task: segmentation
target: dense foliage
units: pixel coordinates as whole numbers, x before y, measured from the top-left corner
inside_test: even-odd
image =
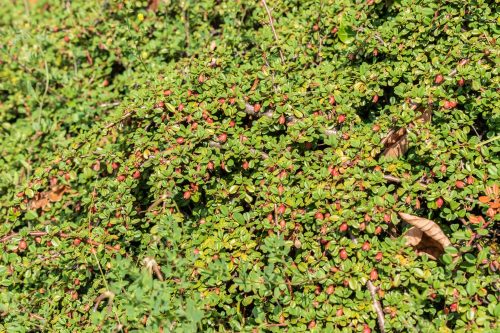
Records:
[[[499,217],[499,128],[498,23],[494,1],[367,0],[268,0],[269,12],[259,0],[108,1],[3,1],[0,22],[0,201],[0,331],[15,332],[40,331],[72,332],[119,331],[231,332],[380,331],[373,300],[380,302],[386,331],[497,331],[500,317],[497,232]],[[397,214],[406,213],[435,221],[453,244],[442,254],[428,255],[406,245],[405,233],[409,227]],[[378,289],[372,296],[367,281]]]

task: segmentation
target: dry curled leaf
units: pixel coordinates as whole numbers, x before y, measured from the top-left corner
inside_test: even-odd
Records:
[[[404,213],[399,213],[400,217],[405,221],[413,226],[404,235],[407,245],[414,247],[418,254],[426,253],[430,258],[435,259],[444,253],[444,248],[451,245],[451,242],[436,223],[430,220]]]
[[[69,188],[70,187],[63,185],[59,186],[53,186],[50,191],[43,192],[37,193],[33,199],[29,204],[29,208],[35,210],[40,208],[44,208],[51,202],[57,202],[61,200],[64,194],[64,193],[68,192]]]
[[[451,245],[451,243],[447,236],[446,236],[438,225],[434,222],[430,220],[416,216],[400,212],[399,215],[404,221],[418,228],[424,233],[441,244],[443,248]]]
[[[403,155],[408,149],[408,144],[407,131],[405,128],[401,128],[398,130],[391,130],[386,137],[382,140],[382,144],[384,144],[385,148],[384,153],[383,151],[383,156],[388,157],[399,157]]]
[[[424,233],[416,227],[411,227],[405,234],[406,244],[415,248],[416,252],[420,255],[425,253],[432,259],[436,260],[439,256],[443,254],[444,250],[441,244]]]

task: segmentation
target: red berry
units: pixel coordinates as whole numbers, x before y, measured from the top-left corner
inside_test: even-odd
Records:
[[[110,86],[109,85],[109,81],[106,79],[105,79],[102,84],[104,87]]]
[[[21,240],[20,240],[18,244],[18,248],[20,251],[24,251],[28,247],[27,242],[23,239]]]
[[[439,74],[437,75],[436,76],[434,81],[436,84],[440,84],[442,83],[444,79],[443,75]]]
[[[372,99],[372,101],[375,105],[378,101],[379,99],[379,96],[378,95],[374,95]]]
[[[462,78],[461,77],[458,81],[458,85],[462,87],[463,86],[465,85],[465,80]]]
[[[205,78],[203,74],[200,74],[198,78],[198,81],[200,84],[204,82],[205,80]]]
[[[370,248],[371,247],[369,242],[367,241],[365,241],[362,246],[362,250],[364,251],[368,251]]]
[[[185,106],[181,103],[180,105],[179,103],[178,110],[179,111],[183,111],[184,107]]]
[[[141,174],[140,171],[136,170],[133,174],[133,178],[136,179],[140,178]]]
[[[234,127],[235,125],[234,119],[233,121],[232,119],[229,123],[230,128],[231,127]]]
[[[180,137],[176,139],[176,142],[179,144],[183,144],[184,142],[184,138],[182,137]]]
[[[383,229],[382,230],[381,226],[377,226],[375,230],[375,234],[378,235],[382,233]]]
[[[207,169],[209,170],[213,170],[214,168],[214,163],[211,161],[210,160],[207,164]]]
[[[365,222],[361,222],[359,226],[359,230],[362,231],[364,231],[366,228],[366,224]]]
[[[345,222],[341,224],[339,228],[339,231],[341,232],[345,232],[349,229],[348,228],[347,222],[346,224]]]
[[[445,101],[444,104],[444,108],[447,109],[451,109],[456,107],[457,106],[457,102],[455,101]]]
[[[64,36],[64,41],[67,43],[71,42],[70,41],[70,40],[69,36],[65,35],[67,36]]]
[[[253,105],[254,109],[254,112],[259,112],[261,108],[261,105],[257,103]]]
[[[468,185],[472,185],[474,182],[474,177],[470,176],[468,176],[466,181]]]
[[[318,220],[322,220],[324,219],[324,215],[320,212],[318,212],[315,214],[315,218]]]
[[[384,218],[383,216],[385,222],[388,223],[392,222],[391,221],[391,216],[388,214],[384,214]]]
[[[313,27],[314,32],[315,31],[318,31],[319,29],[318,23],[317,25],[316,23]]]
[[[286,209],[285,205],[283,204],[281,204],[278,208],[277,212],[279,213],[277,214],[281,214],[281,215],[285,213]]]
[[[224,104],[225,102],[225,98],[219,98],[218,101],[220,104]]]
[[[199,249],[195,248],[193,252],[194,252],[195,255],[199,255],[200,252]]]
[[[220,142],[224,143],[227,139],[227,134],[225,133],[221,133],[223,134],[220,134],[218,138],[219,142]]]
[[[197,122],[193,122],[191,125],[191,129],[194,130],[196,130],[198,126],[198,123]]]
[[[365,333],[371,333],[371,330],[369,326],[365,324],[362,332]]]
[[[80,280],[77,278],[75,278],[74,283],[76,286],[80,285]]]
[[[249,168],[249,163],[246,161],[244,161],[242,165],[242,167],[245,171],[246,170]]]
[[[342,260],[346,260],[348,258],[348,254],[346,250],[345,249],[341,249],[339,253],[339,255]]]
[[[326,290],[326,293],[329,295],[333,294],[335,289],[334,290],[334,286],[333,285],[329,285]]]
[[[74,238],[73,245],[77,246],[80,245],[81,241],[79,238],[76,238],[75,240]]]
[[[374,281],[378,279],[378,273],[376,269],[372,269],[372,271],[370,273],[370,280]]]
[[[336,316],[339,317],[343,315],[343,309],[341,308],[336,311]]]
[[[312,321],[308,324],[308,328],[311,329],[312,329],[316,326],[316,322],[314,320]]]
[[[336,104],[335,103],[335,98],[333,95],[329,97],[329,103],[332,105]]]
[[[286,121],[286,119],[284,115],[281,115],[278,121],[280,125],[284,125]]]
[[[185,191],[183,195],[183,197],[186,201],[187,200],[191,197],[191,192],[189,191]]]
[[[42,242],[42,238],[38,236],[35,238],[36,243],[40,244]]]
[[[445,201],[441,198],[439,198],[436,200],[436,204],[438,208],[441,208],[443,206],[444,202]]]
[[[346,117],[346,116],[342,114],[340,115],[339,115],[337,119],[338,123],[343,123],[345,121]]]
[[[376,47],[373,51],[373,56],[376,57],[378,56],[378,50]]]
[[[458,304],[456,303],[452,303],[450,306],[450,311],[452,312],[456,312],[458,308]]]
[[[120,182],[124,181],[126,178],[126,176],[122,174],[118,176],[117,175],[117,180]]]
[[[338,27],[334,27],[331,31],[332,34],[336,34],[338,31]]]
[[[383,254],[382,252],[378,252],[375,257],[375,259],[378,263],[379,262],[383,259]]]
[[[115,170],[119,168],[120,164],[116,162],[113,162],[112,165],[112,169]]]
[[[465,187],[465,183],[462,181],[458,180],[455,182],[455,186],[460,189],[464,188]]]
[[[164,91],[163,92],[164,96],[169,96],[173,93],[172,92],[171,90],[166,90]]]

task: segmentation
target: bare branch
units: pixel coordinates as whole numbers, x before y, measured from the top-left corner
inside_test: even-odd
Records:
[[[285,59],[282,52],[277,33],[276,33],[271,12],[267,5],[266,0],[262,0],[262,3],[268,15],[269,19],[270,26],[274,36],[274,38],[278,47],[279,52],[281,60],[282,65],[285,65]]]

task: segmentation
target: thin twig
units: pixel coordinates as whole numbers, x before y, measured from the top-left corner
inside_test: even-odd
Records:
[[[272,33],[273,31],[274,38],[277,44],[279,53],[280,55],[282,65],[285,65],[285,59],[283,55],[279,41],[278,36],[275,29],[271,12],[267,5],[266,0],[262,0],[262,3],[266,11],[269,18],[269,22],[271,27]]]
[[[381,333],[385,333],[385,320],[383,311],[382,307],[380,303],[377,299],[376,297],[376,293],[377,289],[369,279],[366,283],[367,288],[369,291],[372,299],[373,305],[374,308],[377,315],[377,319],[379,328]],[[349,235],[353,243],[357,244],[358,243],[356,238],[350,233],[349,234]]]
[[[373,304],[374,309],[377,314],[377,319],[379,328],[381,333],[385,333],[385,320],[383,310],[379,301],[377,300],[376,295],[376,288],[370,280],[368,280],[366,284],[372,298]]]

